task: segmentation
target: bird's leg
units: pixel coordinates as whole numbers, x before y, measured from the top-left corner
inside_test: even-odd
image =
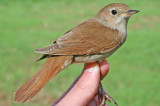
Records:
[[[118,106],[118,105],[114,100],[112,97],[110,97],[104,89],[100,80],[99,84],[97,94],[98,92],[98,98],[100,106],[105,106],[105,103],[108,99],[109,102],[113,102],[116,106]],[[98,65],[101,61],[97,61]]]
[[[117,106],[119,105],[114,101],[114,99],[113,98],[109,96],[103,88],[103,87],[100,81],[98,88],[98,97],[100,106],[104,106],[106,101],[109,100],[107,101],[112,102]]]
[[[98,86],[98,92],[97,90],[98,96],[99,104],[103,106],[105,103],[106,102],[102,100],[104,100],[102,94],[103,90],[101,86],[101,81]]]

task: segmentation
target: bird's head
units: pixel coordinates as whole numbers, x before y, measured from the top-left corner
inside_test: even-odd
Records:
[[[126,30],[127,25],[129,17],[134,14],[140,11],[136,10],[131,10],[130,7],[124,4],[118,3],[112,3],[114,4],[110,4],[101,9],[96,16],[95,16],[98,21],[105,26],[110,28],[112,29],[116,29],[122,32],[126,32],[123,30]]]

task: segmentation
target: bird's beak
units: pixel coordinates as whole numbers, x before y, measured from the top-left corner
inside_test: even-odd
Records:
[[[125,13],[128,15],[132,15],[139,12],[139,10],[129,10],[129,11]]]

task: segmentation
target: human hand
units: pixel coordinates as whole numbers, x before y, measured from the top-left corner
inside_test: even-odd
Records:
[[[95,62],[91,63],[86,63],[82,73],[73,83],[67,91],[55,102],[52,106],[85,106],[99,106],[99,104],[97,92],[98,87],[100,80],[101,80],[106,76],[109,71],[109,66],[107,61],[105,60],[104,60],[99,64]]]

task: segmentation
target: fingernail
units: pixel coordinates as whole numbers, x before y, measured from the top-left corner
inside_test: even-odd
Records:
[[[95,64],[93,65],[95,66],[91,65],[86,65],[86,67],[85,71],[92,72],[99,72],[100,68],[99,70],[99,65]],[[87,66],[88,66],[88,67],[87,68]]]

